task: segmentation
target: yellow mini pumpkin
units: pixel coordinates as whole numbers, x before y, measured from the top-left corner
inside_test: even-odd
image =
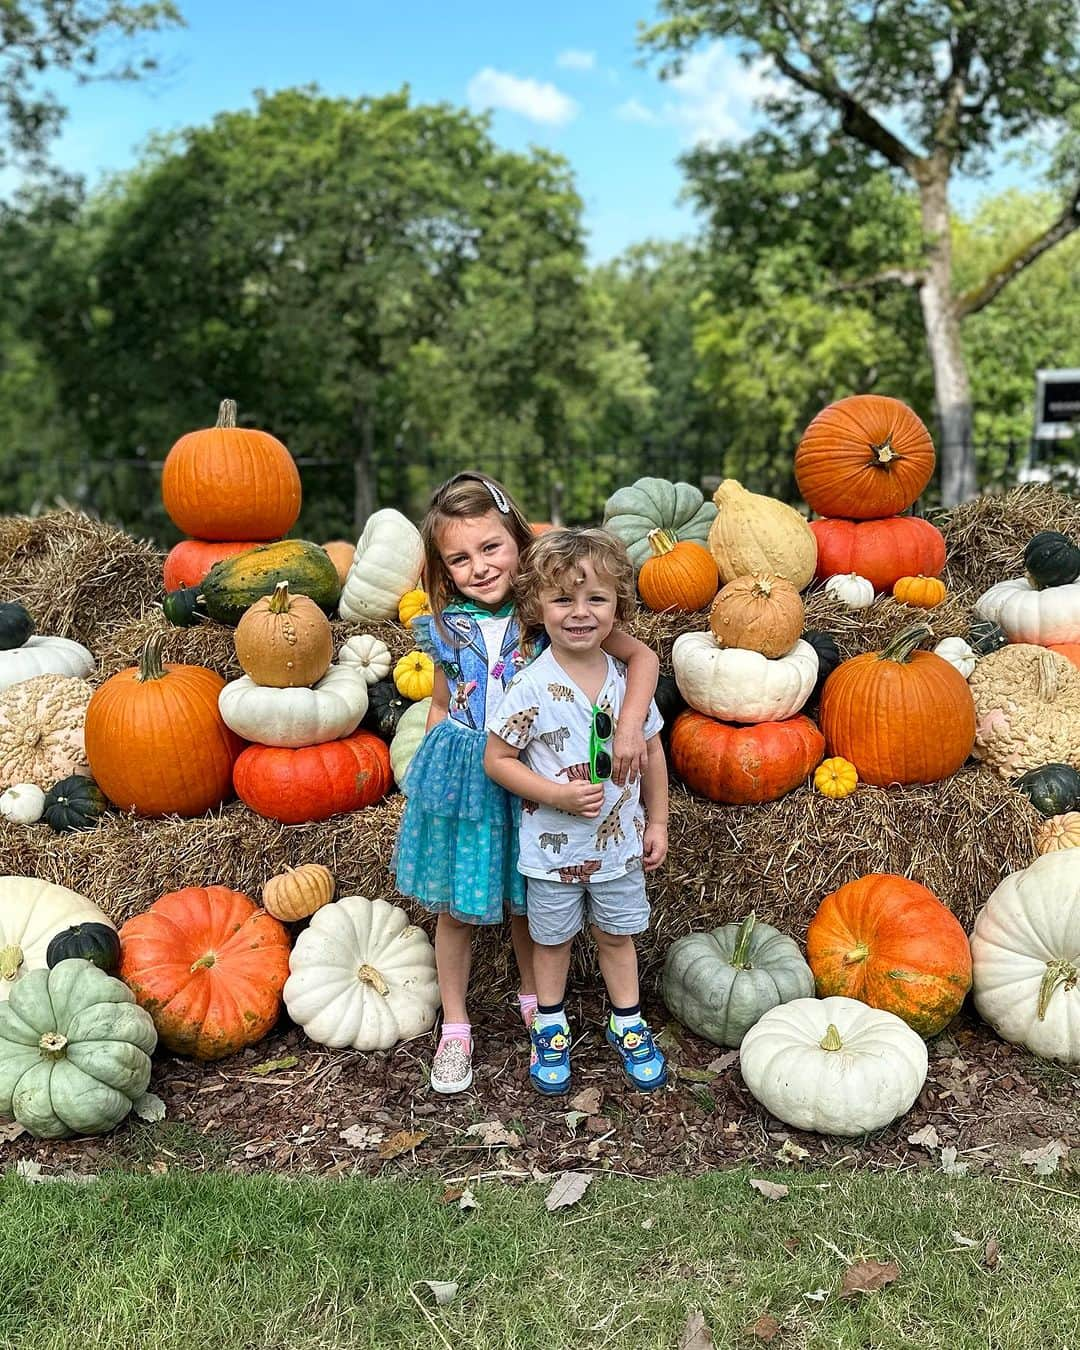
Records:
[[[264,908],[276,918],[285,922],[296,922],[313,914],[333,898],[335,887],[334,877],[326,867],[318,864],[304,864],[294,869],[288,867],[285,872],[266,881],[261,889]]]
[[[833,757],[823,761],[816,770],[814,777],[814,787],[821,794],[831,799],[843,799],[854,793],[858,784],[858,775],[854,764],[841,757]]]
[[[893,596],[902,603],[921,608],[933,608],[943,602],[947,594],[947,589],[944,583],[936,578],[930,578],[920,575],[901,577],[894,583]]]
[[[424,589],[415,589],[406,593],[399,602],[398,611],[399,622],[406,627],[410,626],[412,619],[419,615],[426,615],[431,613],[428,597]]]
[[[399,659],[395,665],[393,675],[395,686],[402,696],[414,702],[433,695],[434,667],[432,659],[422,651],[414,650]]]

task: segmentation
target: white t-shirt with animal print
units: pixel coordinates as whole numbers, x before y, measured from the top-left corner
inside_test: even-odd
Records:
[[[644,812],[640,802],[640,779],[621,788],[611,781],[604,783],[604,801],[598,817],[588,819],[527,800],[523,802],[518,868],[523,875],[565,882],[614,879],[623,875],[643,857]],[[487,729],[521,751],[521,760],[546,779],[559,782],[589,779],[589,751],[593,704],[562,669],[549,648],[513,677],[487,721]],[[609,668],[595,705],[609,712],[616,726],[626,690],[625,666],[604,653]],[[643,730],[646,741],[659,733],[664,722],[652,702]]]

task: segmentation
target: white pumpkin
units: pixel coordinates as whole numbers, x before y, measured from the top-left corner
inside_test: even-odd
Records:
[[[27,825],[37,823],[43,814],[45,802],[45,794],[39,786],[33,783],[17,783],[7,788],[0,796],[0,815],[16,824]]]
[[[423,930],[411,924],[405,911],[385,900],[352,896],[324,906],[313,915],[307,928],[297,937],[290,956],[290,974],[282,992],[288,1014],[312,1041],[335,1048],[350,1047],[364,1051],[383,1050],[428,1031],[434,1024],[440,1000],[433,948]]]
[[[326,675],[312,687],[278,688],[258,685],[246,675],[227,684],[218,696],[219,711],[226,725],[245,740],[264,745],[292,748],[304,747],[342,738],[354,731],[366,713],[368,705],[368,684],[359,666],[331,665]]]
[[[1080,581],[1037,591],[1026,578],[998,582],[976,601],[975,610],[980,617],[998,624],[1011,642],[1043,645],[1080,642]]]
[[[363,622],[397,619],[399,600],[408,592],[417,588],[423,565],[424,551],[420,533],[408,519],[392,508],[383,508],[369,517],[358,541],[355,554],[339,602],[339,611],[342,617]]]
[[[370,634],[361,634],[348,639],[342,646],[338,655],[338,664],[358,667],[362,672],[366,681],[369,686],[388,677],[394,663],[390,650],[386,643]]]
[[[818,676],[818,657],[814,647],[800,639],[785,656],[771,659],[751,650],[718,648],[711,633],[685,633],[676,638],[672,648],[672,664],[677,686],[688,705],[704,715],[727,721],[754,723],[783,720],[798,713],[811,694]]]
[[[13,984],[30,971],[45,968],[47,948],[52,938],[77,923],[98,923],[113,927],[112,921],[88,899],[66,888],[34,878],[4,875],[0,880],[0,1002],[7,1001]]]
[[[404,790],[405,774],[426,732],[426,725],[432,698],[427,697],[412,704],[400,717],[390,744],[390,758],[395,781],[399,788]]]
[[[845,997],[834,997],[797,999],[768,1010],[745,1035],[740,1046],[740,1070],[750,1092],[772,1114],[789,1126],[830,1135],[857,1136],[883,1127],[911,1108],[924,1084],[929,1063],[925,1041],[896,1015]]]
[[[870,607],[875,597],[875,590],[872,582],[856,573],[832,575],[825,583],[825,592],[834,595],[850,609],[860,609]]]
[[[91,674],[95,667],[95,659],[88,649],[74,640],[53,636],[31,636],[23,646],[0,652],[0,690],[15,683],[45,674],[65,675],[83,678]]]
[[[76,774],[89,774],[83,732],[86,710],[92,694],[91,685],[76,677],[48,674],[21,681],[0,692],[0,787],[5,788],[19,782],[30,782],[48,788],[61,779]]]
[[[937,643],[933,649],[934,653],[946,661],[961,673],[964,679],[970,678],[978,661],[978,653],[961,637],[948,637]]]
[[[976,918],[971,940],[974,1002],[977,1011],[1003,1039],[1023,1046],[1036,1056],[1080,1065],[1080,855],[1069,849],[1039,856],[1029,867],[1006,877],[996,888]]]

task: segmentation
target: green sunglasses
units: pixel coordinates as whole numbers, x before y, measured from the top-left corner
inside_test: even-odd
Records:
[[[610,780],[612,772],[612,761],[610,752],[604,746],[612,740],[614,727],[612,716],[606,710],[593,706],[589,750],[590,782],[595,784]]]

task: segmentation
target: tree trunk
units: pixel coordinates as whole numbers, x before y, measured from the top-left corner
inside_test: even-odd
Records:
[[[358,403],[354,406],[352,420],[355,451],[353,460],[354,482],[354,532],[359,536],[364,524],[375,508],[374,422],[366,404]]]

